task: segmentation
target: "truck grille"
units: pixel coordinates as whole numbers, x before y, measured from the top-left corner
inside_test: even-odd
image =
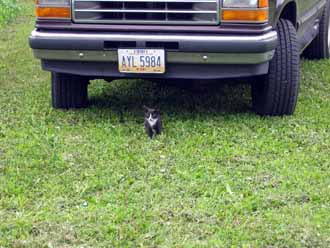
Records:
[[[219,0],[72,0],[73,12],[73,20],[77,23],[101,23],[134,24],[170,24],[207,25],[215,25],[219,23]]]

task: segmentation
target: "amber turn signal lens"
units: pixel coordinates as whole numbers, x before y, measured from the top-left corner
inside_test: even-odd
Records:
[[[265,8],[269,7],[269,0],[259,0],[259,8]]]
[[[40,7],[40,6],[36,8],[36,16],[39,18],[63,18],[68,19],[72,16],[71,15],[70,7]]]
[[[268,10],[261,9],[259,10],[223,10],[222,13],[222,20],[225,21],[244,22],[264,22],[268,21]]]

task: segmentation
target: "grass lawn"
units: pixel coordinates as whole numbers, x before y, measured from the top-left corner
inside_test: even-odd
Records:
[[[251,112],[249,87],[230,83],[214,86],[201,93],[139,80],[121,80],[109,84],[102,81],[93,82],[89,88],[91,105],[88,109],[75,111],[61,111],[50,108],[50,84],[49,73],[41,71],[38,60],[33,59],[26,39],[33,28],[33,1],[23,0],[21,16],[6,28],[0,29],[0,247],[206,247],[293,247],[330,247],[330,61],[302,62],[302,74],[301,89],[296,113],[293,117],[277,118],[262,118]],[[143,131],[142,104],[161,107],[165,124],[164,134],[151,142]]]
[[[19,14],[19,10],[20,10],[17,0],[0,0],[0,28],[7,24]]]

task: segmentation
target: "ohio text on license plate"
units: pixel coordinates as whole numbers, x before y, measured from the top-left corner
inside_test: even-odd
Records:
[[[165,51],[161,49],[118,49],[118,64],[120,72],[129,73],[165,73]]]

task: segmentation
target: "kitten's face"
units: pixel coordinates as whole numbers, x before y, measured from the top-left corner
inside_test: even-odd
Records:
[[[152,127],[154,127],[159,119],[160,118],[160,114],[158,110],[152,109],[148,109],[150,108],[146,109],[145,115],[145,119],[149,124]]]

